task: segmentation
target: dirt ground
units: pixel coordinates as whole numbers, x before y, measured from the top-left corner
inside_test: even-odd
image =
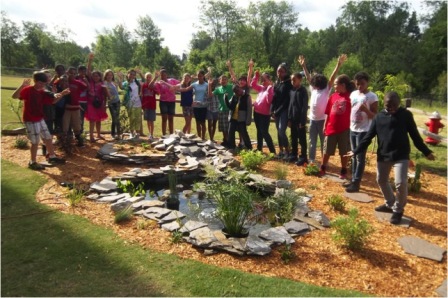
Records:
[[[398,238],[406,235],[419,237],[447,249],[447,178],[423,171],[421,178],[423,186],[419,193],[409,195],[405,215],[414,219],[409,229],[378,221],[374,216],[373,207],[383,203],[382,196],[375,181],[376,169],[376,156],[370,152],[361,190],[371,196],[376,201],[371,203],[363,203],[347,200],[347,210],[354,206],[358,209],[362,218],[366,219],[375,229],[366,246],[361,252],[351,252],[337,246],[331,238],[332,229],[317,230],[298,238],[292,248],[297,257],[286,265],[282,263],[279,248],[275,248],[269,256],[261,257],[251,256],[239,257],[223,253],[207,256],[187,243],[171,244],[169,233],[160,229],[155,223],[144,230],[137,229],[137,218],[128,223],[118,225],[113,222],[113,216],[108,205],[94,203],[86,200],[73,209],[68,206],[65,196],[67,189],[59,185],[63,182],[70,182],[86,186],[93,182],[128,170],[135,167],[105,163],[96,158],[96,152],[106,141],[99,141],[82,148],[76,148],[74,155],[68,157],[65,165],[45,169],[41,175],[48,177],[48,182],[38,191],[36,200],[64,212],[77,214],[89,219],[94,224],[112,229],[123,239],[157,251],[174,254],[182,258],[192,259],[209,264],[267,276],[275,276],[327,287],[362,291],[367,294],[379,296],[437,296],[435,291],[447,277],[447,260],[446,253],[441,263],[434,261],[406,254],[397,242]],[[288,178],[295,186],[304,188],[314,196],[309,205],[313,210],[322,210],[331,220],[342,214],[330,209],[326,202],[327,196],[344,193],[341,184],[325,179],[304,175],[301,167],[289,165]],[[29,150],[20,150],[12,148],[16,137],[4,135],[1,140],[2,158],[26,168],[29,158]],[[274,178],[274,171],[278,161],[270,161],[263,166],[262,174]],[[339,172],[339,158],[331,157],[329,171],[335,173]],[[43,161],[45,157],[39,156],[39,161]]]

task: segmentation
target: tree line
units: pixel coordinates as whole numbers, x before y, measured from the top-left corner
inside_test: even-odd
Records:
[[[45,24],[25,21],[20,26],[9,20],[6,12],[2,11],[1,44],[2,66],[38,68],[45,66],[50,67],[57,64],[74,65],[84,64],[88,53],[94,50],[96,59],[94,67],[101,70],[139,67],[143,69],[155,70],[163,66],[172,76],[179,77],[185,72],[194,73],[211,65],[216,76],[226,72],[226,61],[231,60],[236,73],[247,73],[247,61],[254,59],[256,68],[274,74],[279,63],[286,62],[292,70],[301,70],[296,58],[300,54],[306,56],[310,71],[329,75],[340,53],[348,53],[349,59],[340,72],[352,77],[357,71],[364,70],[372,76],[372,88],[384,90],[389,75],[409,87],[408,92],[414,96],[419,95],[431,96],[434,100],[445,101],[447,97],[446,77],[447,65],[447,1],[424,1],[426,13],[418,18],[407,2],[385,1],[349,1],[341,7],[341,13],[334,25],[320,31],[312,31],[300,25],[300,11],[290,2],[273,0],[249,4],[245,10],[232,0],[201,1],[200,21],[189,45],[189,51],[180,57],[172,54],[168,48],[162,46],[163,38],[161,31],[148,15],[138,17],[137,29],[131,30],[124,24],[118,24],[112,28],[104,28],[98,32],[94,43],[90,47],[80,47],[70,38],[72,31],[66,28],[58,28],[56,34],[48,33]]]

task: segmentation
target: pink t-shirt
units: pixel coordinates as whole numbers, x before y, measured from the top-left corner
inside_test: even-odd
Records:
[[[350,93],[338,93],[334,92],[330,97],[327,104],[325,112],[328,116],[327,115],[326,125],[324,129],[324,134],[327,136],[340,133],[350,128],[350,118],[351,108]]]
[[[271,85],[266,87],[257,84],[258,78],[257,76],[252,79],[251,86],[254,90],[258,92],[258,95],[256,100],[253,104],[254,108],[254,111],[259,114],[266,115],[270,115],[270,110],[272,102],[273,96],[273,88]]]
[[[159,80],[155,85],[155,89],[160,96],[160,101],[171,102],[175,102],[176,98],[176,96],[175,92],[171,91],[169,86],[167,84],[163,83]],[[180,83],[177,79],[170,78],[165,82],[171,85],[176,85]]]

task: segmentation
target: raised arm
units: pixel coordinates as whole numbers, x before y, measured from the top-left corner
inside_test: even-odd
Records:
[[[146,81],[145,80],[144,76],[142,72],[139,68],[135,68],[135,72],[140,76],[142,82]]]
[[[307,68],[306,63],[305,57],[303,55],[299,55],[298,60],[299,64],[302,66],[304,73],[305,71],[305,76],[308,82],[308,84],[311,80],[311,76]]]
[[[90,52],[92,53],[89,53],[88,57],[87,70],[86,74],[89,78],[91,77],[92,67],[92,62],[94,57],[94,53]]]
[[[328,82],[328,85],[331,89],[333,86],[333,84],[336,77],[338,73],[340,68],[342,65],[347,59],[347,55],[345,54],[341,54],[338,58],[338,60],[334,70],[333,71]]]
[[[119,71],[115,74],[117,74],[117,79],[118,77],[117,84],[118,86],[122,91],[123,89],[124,74],[120,71]]]
[[[247,81],[248,86],[251,86],[252,77],[253,73],[254,62],[253,59],[250,59],[248,63],[248,72],[247,77],[248,83]]]
[[[31,83],[31,79],[24,79],[21,85],[16,89],[12,95],[12,98],[17,99],[19,98],[21,90],[25,87],[30,85]]]
[[[227,68],[228,66],[229,73],[231,77],[232,82],[235,84],[237,83],[237,79],[231,65],[231,61],[229,60],[226,61]]]

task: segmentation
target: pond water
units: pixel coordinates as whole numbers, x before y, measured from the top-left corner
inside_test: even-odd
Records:
[[[181,221],[185,223],[190,220],[205,222],[211,230],[220,230],[224,228],[223,225],[216,215],[216,206],[213,201],[206,198],[199,198],[197,193],[193,193],[192,195],[187,197],[180,191],[179,196],[180,205],[178,210],[187,216]],[[257,235],[264,230],[271,228],[269,221],[263,219],[261,212],[255,208],[254,214],[246,224],[246,226],[249,230],[249,235]],[[157,190],[157,195],[150,196],[148,191],[145,200],[158,200],[158,196],[160,198],[166,189]]]

